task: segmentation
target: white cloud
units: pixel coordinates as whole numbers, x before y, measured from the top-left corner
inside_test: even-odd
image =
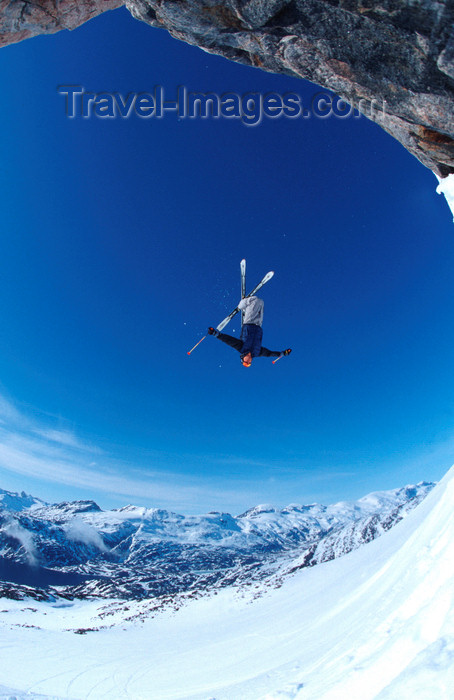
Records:
[[[71,540],[79,542],[96,547],[99,550],[106,553],[108,550],[99,533],[95,529],[78,517],[75,517],[64,526],[67,537]]]
[[[147,500],[149,505],[175,509],[186,508],[193,509],[197,503],[211,503],[210,507],[223,509],[228,501],[237,502],[239,495],[238,488],[207,487],[207,479],[170,474],[156,468],[138,469],[134,465],[114,458],[105,451],[83,441],[72,431],[45,425],[44,419],[30,418],[20,412],[8,401],[0,396],[0,468],[22,476],[69,487],[86,490],[92,499],[94,492],[125,498],[129,501],[134,499]],[[160,456],[157,452],[151,459],[158,460]]]
[[[19,523],[14,520],[11,520],[2,527],[2,532],[7,536],[18,541],[25,551],[28,563],[32,566],[38,566],[38,558],[32,534],[20,527]]]
[[[87,445],[76,436],[74,432],[68,430],[35,428],[33,432],[42,438],[47,441],[54,442],[63,446],[81,450],[87,450],[93,453],[102,453],[99,448]]]
[[[11,402],[4,397],[0,393],[0,419],[1,423],[16,423],[23,422],[24,418]]]

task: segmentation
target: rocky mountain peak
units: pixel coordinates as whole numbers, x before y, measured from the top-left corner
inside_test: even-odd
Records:
[[[45,504],[42,500],[27,494],[23,490],[20,494],[18,493],[10,492],[6,490],[0,489],[0,508],[4,508],[10,511],[14,511],[19,512],[25,509],[36,507],[36,508],[44,506]]]
[[[40,518],[52,518],[58,521],[62,521],[70,519],[83,514],[96,513],[102,513],[101,509],[93,500],[79,500],[77,501],[63,502],[51,505],[46,505],[33,511],[34,516]]]

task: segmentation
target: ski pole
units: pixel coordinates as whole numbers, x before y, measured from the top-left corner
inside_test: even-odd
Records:
[[[273,365],[275,363],[279,360],[284,356],[284,353],[281,353],[276,359],[272,361]]]
[[[189,355],[190,355],[195,349],[206,337],[206,335],[202,337],[191,350],[186,353]]]

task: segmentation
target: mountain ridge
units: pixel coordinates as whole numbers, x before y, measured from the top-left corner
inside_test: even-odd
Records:
[[[327,506],[319,504],[302,505],[294,504],[280,508],[267,505],[256,506],[237,516],[219,512],[210,512],[200,516],[185,516],[162,509],[131,506],[104,511],[92,500],[48,504],[24,493],[16,494],[0,490],[0,589],[0,597],[30,595],[20,587],[40,577],[44,584],[31,588],[32,594],[76,598],[117,598],[129,600],[199,592],[205,593],[232,585],[242,587],[288,574],[297,569],[315,565],[344,555],[386,532],[406,516],[433,489],[433,482],[422,482],[388,491],[374,492],[354,502],[341,502]]]

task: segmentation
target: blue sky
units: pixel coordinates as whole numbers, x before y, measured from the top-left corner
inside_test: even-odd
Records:
[[[76,84],[95,92],[149,92],[161,84],[171,99],[180,84],[192,91],[280,93],[295,92],[308,102],[320,89],[308,83],[240,66],[187,45],[132,19],[125,9],[107,13],[76,30],[13,45],[0,51],[2,86],[0,313],[0,488],[25,490],[47,500],[94,498],[105,508],[131,502],[189,512],[220,510],[238,512],[258,503],[331,502],[424,479],[439,479],[454,462],[452,346],[454,236],[451,213],[436,191],[435,177],[373,123],[364,118],[266,119],[255,128],[227,119],[179,119],[170,113],[163,119],[67,119],[58,85]],[[189,358],[186,351],[235,306],[239,297],[239,260],[246,257],[248,289],[272,268],[276,275],[263,291],[265,305],[264,344],[272,348],[293,347],[293,355],[275,365],[262,358],[245,371],[235,352],[208,337]],[[225,331],[239,334],[238,322],[233,321]]]

